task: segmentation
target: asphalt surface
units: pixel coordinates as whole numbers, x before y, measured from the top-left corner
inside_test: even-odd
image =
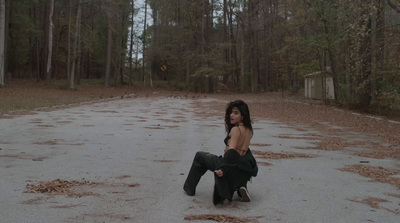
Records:
[[[293,138],[277,137],[281,135],[301,136],[320,133],[306,125],[296,126],[265,119],[255,118],[255,133],[252,143],[252,150],[286,153],[300,152],[316,156],[311,158],[276,159],[272,160],[257,158],[259,164],[259,174],[248,186],[252,201],[248,203],[241,202],[237,195],[230,204],[214,206],[212,202],[213,176],[211,172],[206,173],[198,186],[196,196],[190,197],[183,193],[182,187],[195,153],[200,150],[222,155],[224,148],[223,139],[225,135],[222,115],[210,114],[198,108],[194,102],[215,101],[215,106],[224,106],[225,102],[208,99],[161,98],[134,98],[89,104],[47,112],[43,111],[10,119],[0,119],[0,223],[36,222],[216,222],[209,220],[187,221],[185,217],[205,215],[226,215],[242,218],[255,218],[257,222],[342,222],[347,223],[364,222],[400,223],[400,198],[391,195],[399,193],[399,189],[389,184],[374,182],[357,174],[339,170],[347,165],[364,164],[392,168],[399,164],[399,160],[363,158],[339,151],[301,150],[294,148],[312,146],[315,141],[303,137]],[[62,194],[28,193],[26,185],[57,179],[72,181],[89,181],[97,184],[73,187],[74,192],[92,192],[90,196],[72,197]],[[377,208],[359,201],[370,197],[385,199]],[[346,137],[353,139],[370,139],[374,136],[349,131]],[[266,161],[272,165],[266,166]]]

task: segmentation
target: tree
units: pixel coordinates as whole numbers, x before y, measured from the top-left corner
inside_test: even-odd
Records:
[[[75,76],[77,68],[76,64],[78,63],[78,56],[80,53],[80,42],[81,18],[81,6],[82,0],[79,0],[77,7],[78,7],[77,13],[76,16],[76,25],[74,39],[73,52],[72,61],[71,72],[69,76],[69,88],[71,89],[75,89]]]
[[[105,4],[103,8],[106,15],[107,21],[107,41],[106,58],[105,81],[105,86],[108,87],[110,86],[111,75],[112,69],[112,58],[114,53],[116,53],[115,59],[116,58],[120,58],[120,54],[118,50],[120,46],[117,41],[119,37],[116,33],[119,28],[114,22],[114,21],[118,22],[123,23],[123,18],[125,13],[118,11],[121,7],[118,7],[119,2],[115,2],[111,0],[106,0]],[[117,59],[115,64],[114,62],[114,67],[116,67],[120,64]],[[112,37],[115,35],[115,38]],[[125,34],[125,32],[121,32]]]
[[[146,59],[147,61],[146,54],[146,42],[147,34],[146,36],[147,28],[147,10],[148,0],[145,0],[145,4],[144,9],[145,10],[144,21],[143,35],[142,40],[143,44],[143,54],[142,52],[143,57],[142,70],[143,83],[145,84],[145,76]],[[150,76],[150,81],[151,79],[151,74]],[[152,84],[151,81],[150,83]]]
[[[270,1],[263,1],[263,5],[264,29],[264,53],[263,51],[264,59],[264,80],[263,87],[265,91],[269,91],[270,80],[271,72],[271,46],[270,42],[271,38],[270,31],[270,25],[271,15],[270,17],[272,2]]]
[[[0,87],[3,86],[4,86],[5,68],[5,51],[6,53],[5,46],[5,29],[6,25],[5,18],[6,20],[5,11],[5,0],[0,0]]]
[[[237,46],[238,32],[239,28],[235,23],[235,27],[233,22],[237,23],[236,19],[234,22],[234,17],[236,17],[234,10],[238,7],[236,1],[233,2],[230,0],[226,3],[229,4],[229,7],[223,7],[227,10],[228,22],[229,26],[228,24],[229,40],[230,46],[229,53],[230,51],[229,57],[230,55],[229,60],[232,67],[232,70],[231,77],[234,81],[235,88],[238,84],[239,76],[239,65],[237,51]]]
[[[53,20],[54,4],[54,0],[50,0],[49,10],[48,25],[48,52],[47,57],[46,76],[46,82],[49,83],[51,78],[51,70],[52,66],[51,65],[52,61],[53,43]]]
[[[257,0],[250,0],[248,4],[249,4],[248,10],[249,16],[249,32],[251,44],[250,48],[251,50],[250,54],[251,66],[251,88],[252,92],[257,92],[258,90],[259,78],[259,51],[258,42],[259,38],[258,33],[258,25],[259,1]]]
[[[130,36],[129,41],[129,85],[132,85],[133,81],[133,49],[135,32],[134,23],[134,19],[135,11],[134,4],[135,0],[132,0],[131,3],[131,7],[130,16],[131,24],[129,32]]]
[[[391,0],[387,0],[388,5],[392,8],[398,13],[400,13],[400,5],[396,5],[396,3],[395,3]]]
[[[219,86],[232,90],[253,91],[299,90],[306,74],[331,68],[334,80],[336,102],[351,107],[370,109],[377,106],[389,108],[396,106],[400,111],[400,79],[398,73],[400,61],[398,57],[400,36],[398,30],[399,0],[309,0],[305,1],[291,0],[201,0],[197,1],[183,0],[145,0],[146,7],[135,10],[136,0],[113,0],[80,1],[74,0],[45,0],[35,1],[29,0],[9,1],[3,0],[12,10],[5,9],[6,16],[10,15],[8,25],[4,25],[4,19],[0,16],[0,27],[7,31],[0,31],[0,43],[6,42],[6,52],[1,52],[5,60],[0,76],[0,85],[4,83],[4,75],[25,78],[37,77],[37,81],[66,77],[72,89],[81,77],[105,79],[105,86],[124,83],[127,75],[131,84],[134,79],[151,83],[153,77],[159,77],[160,82],[166,79],[160,65],[167,65],[168,80],[181,89],[204,91],[216,91],[217,81],[223,82]],[[135,22],[131,18],[139,9],[145,13],[145,19]],[[144,29],[140,35],[142,50],[135,39],[140,31],[136,28],[143,23]],[[134,64],[141,67],[136,70],[138,75],[133,76]],[[153,24],[147,25],[147,17],[153,18]],[[133,58],[140,50],[143,58]],[[153,10],[147,13],[147,4]]]

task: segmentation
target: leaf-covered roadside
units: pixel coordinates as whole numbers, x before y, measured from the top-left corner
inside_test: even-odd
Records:
[[[400,145],[400,117],[379,117],[325,105],[322,101],[307,99],[297,96],[283,96],[279,93],[245,93],[241,94],[233,93],[207,94],[199,94],[150,88],[145,88],[139,85],[134,86],[110,87],[107,88],[101,85],[93,83],[83,83],[78,90],[67,90],[55,84],[49,86],[29,80],[14,80],[12,85],[0,89],[0,118],[10,118],[10,115],[19,115],[28,113],[37,109],[44,110],[57,109],[70,106],[74,106],[84,103],[89,103],[107,100],[113,100],[145,97],[170,97],[195,98],[216,98],[227,102],[231,100],[242,99],[246,101],[250,107],[251,113],[256,119],[263,118],[292,123],[303,123],[314,127],[329,134],[338,134],[343,130],[330,128],[326,125],[341,126],[359,132],[369,133],[382,138],[386,142],[392,145]],[[207,112],[216,114],[220,114],[225,108],[223,103],[219,106],[206,106]],[[203,102],[197,106],[204,106]]]

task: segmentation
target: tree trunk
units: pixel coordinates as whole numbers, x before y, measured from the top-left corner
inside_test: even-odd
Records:
[[[372,52],[371,45],[371,36],[366,35],[362,40],[362,44],[359,53],[361,60],[361,76],[359,80],[360,91],[358,100],[360,107],[361,110],[366,110],[369,108],[371,101],[372,98],[371,93],[371,71],[372,67],[371,61],[372,57],[371,52]],[[372,24],[372,20],[369,18],[364,25],[366,26],[365,33],[366,33],[371,30]],[[363,13],[367,13],[369,12],[365,12]]]
[[[78,38],[77,39],[77,55],[76,53],[77,66],[75,78],[77,83],[80,84],[80,80],[82,71],[81,62],[82,58],[81,45],[82,44],[81,37],[81,26],[82,20],[81,16],[82,12],[80,4],[82,0],[80,0],[79,5],[79,24],[77,27]]]
[[[70,7],[69,12],[68,32],[67,43],[67,81],[68,85],[70,83],[71,75],[71,54],[70,50],[71,42],[71,30],[72,24],[71,26],[72,18],[72,0],[71,0],[69,6]]]
[[[372,18],[371,37],[371,80],[372,78],[371,88],[372,94],[380,92],[380,88],[378,82],[383,79],[383,78],[379,71],[382,69],[382,62],[384,57],[383,50],[385,48],[384,43],[384,25],[385,27],[384,20],[384,5],[381,1],[377,0],[373,0],[376,7],[376,14],[374,14]]]
[[[4,59],[4,75],[5,83],[10,82],[12,77],[10,72],[8,72],[8,56],[7,56],[9,51],[8,48],[8,38],[5,38],[4,43],[4,50],[5,48],[4,54],[5,58]],[[4,0],[6,1],[5,12],[5,37],[8,37],[9,31],[9,26],[6,24],[8,24],[10,19],[11,5],[11,0]]]
[[[105,82],[105,86],[108,87],[110,86],[110,79],[111,63],[112,45],[112,18],[111,13],[107,13],[108,26],[107,31],[108,35],[107,36],[107,46],[106,65]]]
[[[48,52],[47,57],[46,76],[46,83],[49,84],[50,82],[51,77],[52,59],[52,54],[53,36],[53,20],[54,4],[54,0],[50,0],[49,17],[48,16],[49,21],[48,34]]]
[[[6,19],[5,12],[5,0],[0,0],[0,87],[3,86],[4,86],[5,68],[5,51],[6,53],[5,46],[5,17]]]
[[[392,8],[398,13],[400,13],[400,5],[396,5],[396,3],[395,3],[391,0],[387,0],[388,5]]]
[[[241,66],[240,75],[240,81],[239,79],[240,85],[240,89],[243,93],[246,89],[247,82],[245,64],[246,66],[246,59],[247,59],[245,54],[246,42],[246,37],[248,33],[248,29],[250,29],[250,19],[249,4],[251,4],[247,1],[244,1],[243,11],[247,11],[243,14],[241,26],[240,28],[241,32],[241,38],[240,47],[241,51],[240,56],[240,68]]]
[[[271,62],[270,50],[271,52],[270,45],[270,6],[268,3],[268,1],[264,0],[263,5],[264,3],[264,45],[265,43],[264,50],[265,69],[264,72],[264,90],[265,92],[269,91],[270,80]]]
[[[134,18],[133,20],[134,12],[134,4],[135,0],[131,0],[131,25],[130,34],[129,51],[129,85],[132,85],[133,83],[133,48],[134,40],[133,42],[134,36]]]
[[[257,2],[255,1],[249,1],[249,9],[250,17],[251,21],[249,21],[250,24],[249,29],[251,40],[251,53],[250,57],[251,63],[251,88],[252,92],[256,92],[258,91],[258,87],[259,79],[258,81],[259,76],[258,69],[258,34],[255,22],[257,21],[257,13],[256,6]]]
[[[42,52],[41,48],[42,46],[42,42],[39,35],[35,35],[34,38],[35,46],[34,58],[33,58],[36,68],[36,81],[39,82],[41,77],[41,58]],[[41,26],[40,21],[40,17],[38,11],[39,6],[37,5],[39,4],[35,3],[33,5],[33,19],[36,26]]]
[[[143,44],[143,52],[142,57],[143,55],[142,68],[142,74],[144,86],[145,84],[145,73],[146,55],[146,39],[147,21],[147,4],[148,6],[147,0],[145,0],[145,8],[144,23],[143,36],[142,40]]]
[[[207,0],[203,0],[201,6],[202,6],[201,17],[201,52],[200,50],[201,58],[201,65],[199,66],[204,66],[205,52],[205,46],[206,42],[205,38],[206,32],[205,33],[206,25],[206,17],[205,15],[206,11],[205,6],[206,8],[205,1]]]
[[[233,7],[231,6],[229,10],[228,17],[229,28],[230,36],[231,50],[230,48],[231,54],[231,58],[233,70],[232,74],[234,82],[234,86],[237,87],[238,85],[239,75],[238,66],[239,68],[238,60],[237,49],[237,45],[236,41],[238,37],[237,36],[239,32],[238,33],[238,29],[233,27],[233,17],[234,13],[233,11]],[[232,4],[230,0],[229,1],[230,6]],[[235,36],[234,30],[236,30],[236,34]]]
[[[76,24],[75,37],[73,51],[72,63],[70,79],[69,86],[70,89],[75,89],[75,78],[76,66],[79,50],[78,44],[79,44],[80,35],[79,30],[80,32],[81,14],[81,1],[83,0],[79,0],[78,7],[78,9],[76,19]]]
[[[223,43],[228,43],[228,18],[227,20],[228,15],[228,11],[227,0],[223,0]],[[229,52],[228,48],[224,48],[224,58],[226,63],[230,62],[229,61]],[[223,83],[226,84],[227,82],[228,77],[232,75],[228,73],[223,75]]]
[[[245,59],[246,61],[245,54],[245,35],[246,31],[245,28],[246,26],[244,25],[243,24],[241,34],[242,32],[241,40],[240,49],[240,69],[241,67],[240,74],[240,89],[242,92],[245,91],[246,85],[246,81],[247,83],[245,76]]]

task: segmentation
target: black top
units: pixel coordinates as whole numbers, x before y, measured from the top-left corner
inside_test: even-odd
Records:
[[[224,140],[225,145],[228,146],[228,140],[231,139],[230,135],[227,135],[225,139]]]

